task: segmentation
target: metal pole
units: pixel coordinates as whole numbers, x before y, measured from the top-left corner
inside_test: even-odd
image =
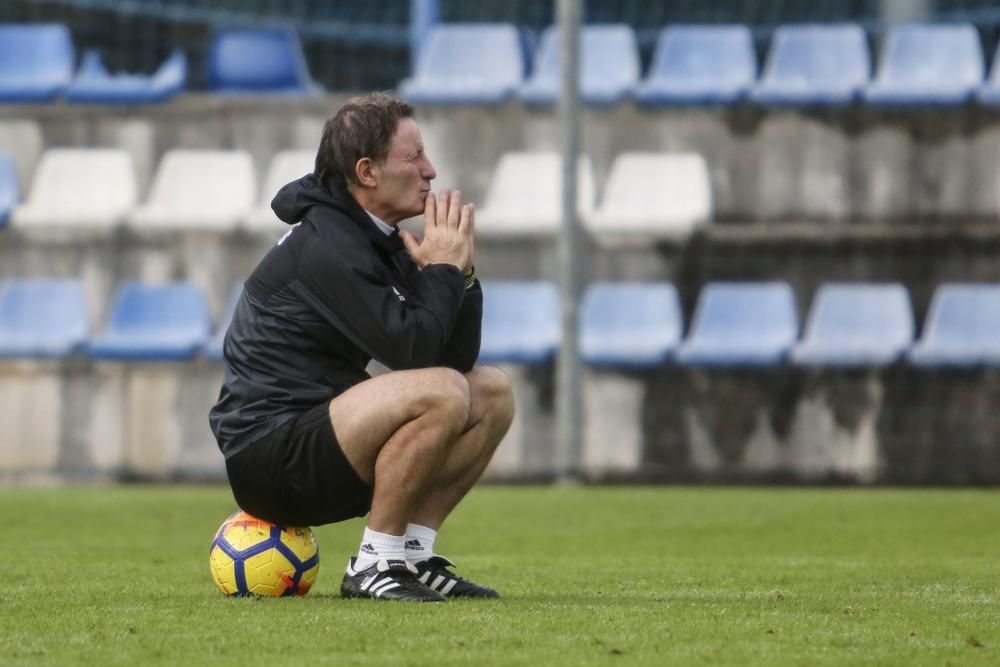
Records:
[[[925,21],[929,19],[931,13],[930,0],[880,0],[879,5],[881,20],[886,26],[901,23]]]
[[[565,481],[576,479],[579,473],[582,436],[582,409],[581,366],[577,341],[578,320],[577,313],[580,290],[580,225],[577,215],[577,168],[580,145],[578,92],[579,50],[579,34],[581,22],[581,0],[557,0],[557,20],[560,38],[561,85],[557,111],[560,136],[562,167],[562,228],[558,240],[557,254],[561,301],[562,343],[557,360],[556,414],[557,420],[556,472],[559,479]]]
[[[440,0],[410,0],[410,31],[411,53],[411,71],[415,72],[420,49],[426,35],[439,20]]]

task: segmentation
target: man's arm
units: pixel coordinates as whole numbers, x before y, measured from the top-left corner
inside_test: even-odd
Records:
[[[483,294],[478,279],[472,286],[466,290],[456,325],[450,338],[446,341],[441,359],[441,365],[449,367],[464,373],[471,371],[477,361],[480,349],[481,339],[481,329],[483,309]]]
[[[381,263],[363,243],[339,251],[336,263],[320,255],[314,244],[303,245],[299,276],[304,287],[302,297],[326,319],[369,355],[393,370],[430,367],[439,364],[447,341],[451,336],[458,320],[464,295],[464,277],[456,267],[446,264],[437,264],[426,267],[409,286],[416,297],[408,302],[401,301]]]

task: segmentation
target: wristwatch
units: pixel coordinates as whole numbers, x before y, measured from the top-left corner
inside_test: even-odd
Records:
[[[469,289],[474,285],[478,278],[476,271],[474,266],[472,266],[469,273],[465,277],[465,281],[464,285],[465,291]]]

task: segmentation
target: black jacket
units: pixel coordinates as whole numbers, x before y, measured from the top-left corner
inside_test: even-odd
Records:
[[[321,184],[311,175],[284,186],[271,204],[280,219],[294,226],[262,260],[246,282],[224,342],[225,378],[219,398],[208,418],[222,452],[229,457],[301,413],[323,403],[369,377],[365,369],[372,357],[393,370],[445,366],[464,372],[471,370],[479,354],[483,295],[478,282],[466,291],[463,273],[453,265],[437,264],[418,269],[396,233],[386,236],[345,189]]]

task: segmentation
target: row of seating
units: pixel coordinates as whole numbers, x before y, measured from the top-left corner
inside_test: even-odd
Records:
[[[972,367],[1000,365],[1000,284],[942,284],[934,292],[921,337],[917,341],[909,293],[899,283],[829,283],[821,285],[814,297],[801,339],[793,289],[785,282],[738,283],[718,282],[707,284],[700,293],[687,336],[682,338],[683,321],[675,287],[669,283],[597,283],[586,289],[581,307],[580,347],[582,359],[594,366],[649,368],[668,363],[704,367],[764,367],[787,363],[804,367],[880,367],[903,361],[918,367]],[[481,362],[541,363],[553,358],[559,346],[559,294],[554,283],[506,283],[487,286]]]
[[[847,367],[880,367],[904,359],[914,366],[1000,366],[1000,284],[944,284],[935,291],[921,338],[914,341],[914,320],[908,292],[901,284],[828,283],[821,286],[815,295],[801,340],[792,287],[782,282],[744,283],[709,283],[702,289],[687,337],[682,339],[683,325],[676,289],[671,283],[594,283],[585,291],[580,316],[581,356],[593,366],[651,368],[671,361],[688,366],[759,367],[790,363],[800,366]],[[61,358],[84,351],[93,359],[164,361],[190,359],[201,354],[211,360],[221,360],[224,336],[242,288],[234,287],[214,336],[204,294],[190,282],[153,285],[129,282],[118,287],[104,330],[92,339],[82,285],[73,280],[9,280],[0,288],[0,358]],[[494,282],[486,284],[481,362],[535,364],[551,361],[560,345],[559,294],[555,284],[540,282]]]
[[[635,34],[628,25],[589,25],[582,28],[580,46],[580,85],[582,101],[592,105],[608,105],[632,98],[638,103],[656,105],[695,104],[731,104],[747,101],[770,106],[845,105],[860,100],[872,106],[961,105],[976,97],[983,105],[1000,106],[1000,50],[995,54],[990,78],[984,82],[984,59],[978,32],[969,24],[893,26],[884,38],[875,77],[871,76],[871,60],[865,32],[858,25],[789,25],[776,29],[760,80],[751,32],[745,25],[668,26],[659,34],[651,66],[643,79]],[[423,45],[413,76],[400,84],[400,92],[413,102],[437,104],[498,104],[516,97],[528,104],[551,104],[559,97],[559,32],[553,27],[544,32],[531,76],[524,79],[525,63],[517,29],[508,24],[452,24],[436,26]]]
[[[55,24],[0,24],[0,102],[48,102],[60,97],[71,103],[138,104],[163,102],[186,88],[188,76],[187,58],[181,50],[174,51],[151,76],[126,73],[110,73],[97,50],[85,50],[77,69],[72,37],[66,26]],[[311,79],[297,34],[286,28],[260,28],[256,29],[224,29],[216,32],[208,51],[206,77],[209,90],[219,93],[257,93],[307,95],[322,92]]]
[[[241,227],[251,230],[279,231],[277,219],[270,207],[271,198],[284,184],[313,171],[315,151],[295,150],[280,152],[274,156],[258,195],[253,160],[247,151],[175,150],[165,153],[156,173],[146,203],[139,205],[135,168],[130,155],[123,149],[65,149],[47,150],[39,162],[27,200],[20,205],[12,160],[0,153],[0,226],[8,213],[12,225],[29,230],[73,229],[106,230],[123,223],[145,230],[174,229],[229,230]]]
[[[253,163],[248,152],[172,150],[164,155],[146,203],[138,207],[136,179],[129,154],[119,149],[50,149],[42,157],[26,202],[18,206],[16,179],[11,161],[0,153],[0,225],[11,210],[13,225],[25,228],[81,227],[106,228],[124,222],[142,229],[174,228],[229,229],[242,225],[249,229],[279,229],[269,203],[280,186],[313,171],[314,152],[307,150],[284,151],[274,157],[257,196]],[[603,238],[682,238],[712,218],[712,202],[707,163],[700,155],[628,152],[618,156],[612,166],[599,207],[595,207],[595,187],[590,162],[584,157],[579,168],[579,211],[587,226]],[[483,208],[477,218],[477,230],[484,236],[540,236],[556,234],[560,221],[561,171],[559,154],[552,152],[504,154],[496,168]]]

